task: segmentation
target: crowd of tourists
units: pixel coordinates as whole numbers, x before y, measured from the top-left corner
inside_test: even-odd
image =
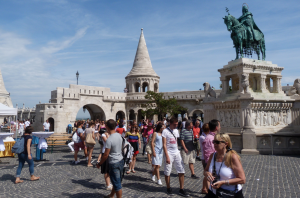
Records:
[[[221,133],[221,128],[219,120],[212,120],[207,123],[202,123],[201,118],[193,121],[184,118],[182,122],[178,122],[177,118],[173,117],[156,123],[152,120],[142,120],[138,123],[134,120],[127,123],[121,119],[116,121],[112,120],[102,121],[99,120],[75,121],[72,133],[72,141],[69,146],[74,154],[74,165],[81,163],[78,154],[80,150],[84,153],[84,157],[87,162],[87,167],[98,167],[104,176],[106,189],[112,191],[107,197],[122,197],[122,186],[121,182],[125,171],[127,175],[135,173],[136,158],[140,151],[142,151],[142,155],[146,157],[149,164],[149,171],[151,171],[151,180],[159,185],[163,185],[160,175],[160,169],[163,164],[166,187],[166,191],[168,195],[174,195],[171,186],[171,173],[173,165],[177,172],[180,186],[179,195],[187,197],[188,193],[184,190],[185,170],[185,166],[189,167],[191,179],[200,179],[195,173],[194,163],[197,163],[197,159],[201,161],[203,168],[203,172],[204,178],[201,193],[206,194],[206,197],[224,197],[224,195],[231,195],[231,197],[243,197],[242,190],[242,186],[245,182],[245,174],[239,156],[232,148],[232,144],[228,134]],[[17,176],[16,183],[21,183],[20,174],[25,161],[28,162],[33,181],[40,178],[33,176],[34,168],[30,151],[32,126],[25,127],[25,132],[23,136],[25,137],[26,153],[19,154],[19,166],[17,170]],[[95,166],[92,163],[92,154],[97,141],[100,145],[100,152]],[[128,143],[128,150],[131,155],[124,154],[124,150],[126,142]],[[123,166],[128,162],[128,168]],[[129,157],[129,162],[125,159]]]

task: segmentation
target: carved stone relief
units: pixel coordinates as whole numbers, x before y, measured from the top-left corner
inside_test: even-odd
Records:
[[[290,109],[286,110],[252,110],[252,119],[253,125],[258,126],[272,126],[283,125],[287,125],[291,123],[291,113]]]
[[[238,110],[219,110],[217,115],[218,119],[219,120],[222,127],[239,127],[241,126],[240,121],[240,111]]]

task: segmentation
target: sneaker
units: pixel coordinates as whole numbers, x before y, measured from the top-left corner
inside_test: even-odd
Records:
[[[198,177],[194,174],[193,175],[192,173],[191,178],[196,179],[200,178]]]
[[[189,195],[182,189],[179,190],[179,195],[186,197],[189,197]]]
[[[161,179],[160,178],[157,182],[158,185],[162,185]]]
[[[171,196],[174,195],[171,189],[172,188],[167,188],[167,194]]]
[[[79,161],[75,161],[76,162],[74,162],[76,166],[77,164],[81,162]]]
[[[155,181],[155,175],[152,176],[152,181],[156,182]]]

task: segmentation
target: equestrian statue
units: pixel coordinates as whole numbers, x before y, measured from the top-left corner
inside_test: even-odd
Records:
[[[265,44],[264,35],[255,23],[253,17],[253,13],[249,12],[247,4],[243,4],[242,9],[243,15],[237,19],[234,16],[230,15],[228,8],[225,9],[228,13],[228,16],[225,16],[224,21],[227,27],[227,30],[231,32],[231,38],[233,41],[234,47],[236,50],[236,59],[241,58],[245,56],[251,56],[254,51],[258,56],[258,60],[260,60],[260,51],[262,55],[262,60],[265,60]]]

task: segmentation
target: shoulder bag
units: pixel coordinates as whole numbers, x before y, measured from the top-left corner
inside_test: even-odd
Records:
[[[153,153],[151,144],[153,136],[154,133],[156,133],[155,131],[151,136],[151,138],[149,138],[149,140],[146,146],[146,147],[145,151],[151,155]],[[155,142],[156,137],[156,135],[154,140]],[[155,148],[155,144],[154,142],[154,146]]]
[[[87,135],[86,133],[86,143],[89,144],[95,145],[96,143],[96,141],[94,140],[92,136],[93,134],[92,133],[88,133]]]

